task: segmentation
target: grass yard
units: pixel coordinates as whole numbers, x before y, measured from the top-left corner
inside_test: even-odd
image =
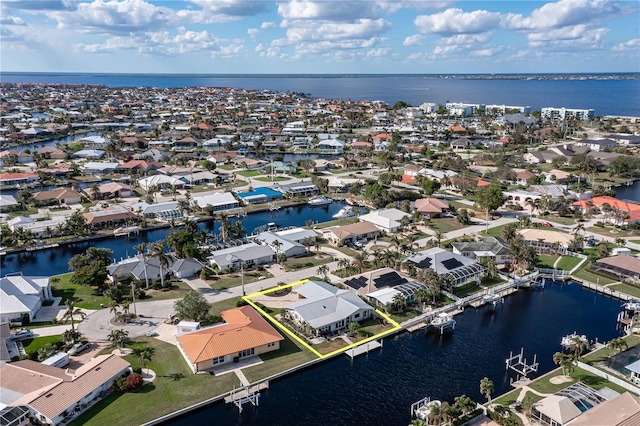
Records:
[[[463,225],[454,218],[438,218],[436,219],[431,219],[430,224],[430,228],[434,230],[434,231],[438,230],[444,233],[448,233],[448,232],[464,228],[468,225]]]
[[[538,261],[536,265],[536,267],[543,268],[552,269],[555,262],[558,258],[558,256],[554,255],[544,255],[540,254],[539,256],[538,254]]]
[[[242,277],[240,273],[234,273],[212,277],[206,282],[214,289],[220,291],[225,290],[225,289],[242,285]],[[256,270],[250,271],[244,273],[244,283],[247,284],[255,282],[267,278],[271,278],[272,274],[265,270],[260,271]]]
[[[620,283],[622,284],[616,284],[609,287],[612,288],[612,289],[632,296],[638,298],[640,298],[640,287],[625,283]]]
[[[61,305],[63,304],[68,300],[75,298],[76,302],[75,306],[81,308],[97,310],[101,308],[102,303],[105,307],[109,303],[110,299],[106,297],[97,295],[95,287],[79,286],[71,283],[72,272],[64,274],[58,275],[51,278],[59,278],[58,282],[52,284],[52,292],[54,297],[62,297]]]
[[[422,314],[420,313],[422,312],[412,309],[398,313],[394,313],[390,315],[391,319],[400,324],[401,323],[410,319],[412,319]]]
[[[482,290],[475,282],[472,282],[459,287],[454,288],[453,294],[460,298],[463,298],[478,292]]]
[[[280,343],[280,350],[260,355],[263,363],[258,365],[249,367],[242,370],[248,380],[252,383],[266,378],[285,371],[313,360],[318,359],[317,356],[293,340],[290,336],[285,333],[280,333],[285,338]]]
[[[351,257],[352,257],[358,252],[348,247],[344,246],[336,246],[322,245],[333,249],[334,249],[343,253]]]
[[[147,338],[139,338],[127,344],[130,348],[150,346],[154,349],[154,355],[148,367],[158,375],[153,383],[145,385],[142,389],[135,393],[125,393],[116,391],[74,420],[72,424],[77,425],[87,424],[100,425],[131,424],[141,424],[188,406],[227,392],[240,385],[240,381],[235,374],[227,374],[220,376],[214,376],[207,374],[194,374],[188,367],[176,346],[155,339]],[[142,367],[134,354],[124,357],[133,367]]]
[[[289,177],[272,177],[274,178],[268,177],[257,177],[253,179],[258,181],[265,182],[279,182],[291,180],[291,178]]]
[[[323,229],[334,226],[341,226],[355,223],[359,222],[357,217],[352,217],[350,218],[346,218],[329,221],[316,224],[312,225],[314,229]]]
[[[625,238],[639,236],[640,234],[640,230],[622,230],[609,227],[599,227],[595,226],[593,227],[587,227],[586,231],[605,236],[614,238],[621,237]],[[615,230],[615,233],[610,231]]]
[[[593,272],[589,268],[592,262],[587,261],[579,271],[577,271],[572,275],[580,279],[594,283],[603,285],[610,284],[616,282],[615,280]]]
[[[242,171],[237,171],[236,174],[242,176],[247,177],[251,177],[262,176],[265,174],[260,170],[240,170]]]
[[[570,256],[562,256],[560,260],[557,265],[557,269],[567,270],[569,271],[571,270],[579,264],[582,259],[576,257]]]
[[[639,244],[640,244],[640,240],[629,240],[630,243]]]
[[[347,342],[340,338],[337,338],[332,340],[323,342],[318,344],[314,344],[312,347],[320,353],[324,355],[328,354],[335,351],[345,348],[349,345]]]
[[[22,340],[22,344],[25,350],[28,355],[34,354],[42,347],[50,343],[57,343],[60,339],[60,335],[50,336],[37,337],[29,339]]]
[[[492,400],[492,403],[499,404],[504,406],[508,406],[516,402],[517,399],[521,391],[521,389],[516,389],[504,394],[497,398]]]
[[[146,291],[146,296],[142,301],[157,300],[162,300],[183,298],[185,294],[192,290],[189,285],[181,281],[172,281],[172,285],[171,289],[167,290],[152,290]],[[143,286],[145,285],[143,282]]]
[[[551,394],[559,391],[579,381],[597,390],[608,387],[621,393],[627,391],[619,386],[612,383],[601,377],[595,375],[580,368],[576,367],[571,373],[570,376],[575,380],[559,384],[554,384],[549,381],[550,378],[562,375],[562,370],[558,369],[551,374],[536,380],[529,384],[529,387],[539,392]]]
[[[288,259],[284,265],[287,272],[294,271],[301,269],[316,267],[324,264],[329,263],[333,260],[332,256],[325,254],[320,254],[320,259],[315,252],[300,257],[293,257]]]
[[[482,285],[486,286],[487,287],[492,287],[505,283],[506,281],[497,276],[495,277],[489,277],[487,276],[482,278]]]

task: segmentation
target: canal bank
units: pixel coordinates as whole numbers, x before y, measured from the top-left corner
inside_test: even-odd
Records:
[[[620,309],[619,301],[583,288],[576,284],[549,284],[543,291],[523,290],[513,294],[498,309],[467,309],[455,317],[458,323],[454,332],[442,335],[425,332],[409,333],[405,332],[386,338],[382,349],[352,360],[344,356],[335,357],[323,363],[314,364],[280,380],[274,380],[263,394],[258,409],[248,404],[241,414],[234,408],[219,402],[173,420],[166,420],[164,424],[189,425],[216,418],[216,424],[275,424],[370,424],[405,425],[409,422],[408,411],[411,403],[425,396],[450,401],[464,392],[479,402],[484,399],[478,390],[479,379],[486,376],[493,380],[498,395],[510,389],[511,375],[504,370],[504,360],[510,351],[524,349],[527,356],[537,354],[542,374],[555,368],[551,356],[559,350],[561,337],[576,330],[602,342],[621,335],[616,329],[616,316]],[[283,413],[282,406],[296,406],[296,411]]]

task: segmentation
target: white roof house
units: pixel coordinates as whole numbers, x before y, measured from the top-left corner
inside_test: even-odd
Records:
[[[21,216],[17,216],[7,222],[8,227],[11,231],[15,231],[17,229],[24,229],[32,232],[35,238],[47,237],[47,228],[52,231],[57,229],[58,225],[66,223],[65,217],[55,217],[51,219],[42,221],[35,221],[29,217]]]
[[[299,243],[278,235],[275,233],[266,231],[259,234],[256,238],[261,241],[265,244],[273,248],[278,253],[284,253],[287,258],[289,257],[298,256],[305,254],[307,250],[303,245]],[[273,244],[276,240],[280,242],[280,248],[275,249]]]
[[[297,294],[304,299],[285,305],[284,308],[289,316],[297,323],[306,323],[314,329],[316,335],[322,335],[346,328],[352,322],[358,322],[372,317],[375,309],[362,300],[354,291],[344,290],[321,281],[309,281],[293,289]]]
[[[249,266],[269,263],[273,261],[275,253],[273,249],[269,246],[255,244],[257,243],[250,243],[214,251],[208,258],[210,264],[218,266],[221,271],[226,269],[235,270],[239,269],[242,263]]]
[[[315,241],[317,237],[316,231],[309,230],[302,228],[298,227],[298,228],[287,229],[275,232],[275,234],[288,240],[300,243],[303,240],[307,238],[311,239]]]
[[[403,217],[410,218],[411,215],[398,209],[392,208],[390,209],[377,210],[358,217],[359,221],[364,222],[369,222],[375,225],[379,229],[383,231],[392,233],[398,231],[402,224]]]
[[[193,198],[191,202],[195,203],[202,209],[206,208],[208,205],[212,206],[214,211],[226,210],[229,209],[238,208],[240,204],[238,200],[234,196],[234,195],[228,192],[220,192],[202,196]]]
[[[451,280],[453,286],[461,285],[481,279],[486,274],[486,268],[480,265],[473,259],[457,254],[451,252],[441,248],[436,247],[419,252],[407,258],[405,262],[413,263],[417,268],[424,269],[429,268],[434,270],[437,274],[445,277]]]
[[[12,208],[13,207],[18,205],[18,203],[13,195],[4,194],[0,194],[0,211],[8,210]]]
[[[22,314],[28,314],[30,319],[35,318],[41,306],[43,301],[52,299],[52,295],[48,277],[32,277],[19,275],[0,277],[0,322],[9,322],[12,320],[20,318]]]
[[[184,181],[178,179],[173,177],[159,174],[157,175],[149,176],[144,178],[138,179],[138,183],[140,187],[146,191],[148,191],[151,187],[155,186],[159,188],[164,187],[173,187],[180,188],[184,186]]]

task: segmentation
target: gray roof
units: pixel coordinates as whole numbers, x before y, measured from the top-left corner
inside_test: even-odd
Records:
[[[506,255],[510,253],[509,247],[502,239],[495,237],[485,237],[480,240],[482,241],[464,242],[455,242],[451,245],[459,252],[474,252],[487,251],[491,252],[495,255]]]
[[[285,309],[290,309],[294,310],[311,326],[316,329],[329,325],[342,320],[350,316],[360,310],[374,310],[371,306],[358,297],[357,293],[347,290],[343,290],[329,284],[318,281],[310,281],[294,289],[301,295],[305,297],[305,299],[285,305]]]
[[[255,243],[250,243],[243,245],[216,251],[208,258],[211,262],[215,263],[222,269],[230,267],[238,263],[253,261],[257,259],[268,257],[273,257],[275,253],[271,247],[267,246],[262,246]]]
[[[190,271],[196,269],[200,269],[204,266],[198,260],[191,258],[185,259],[178,259],[171,265],[170,270],[175,273],[186,271]]]
[[[486,270],[474,260],[467,257],[450,252],[441,248],[436,247],[418,253],[412,256],[408,257],[405,261],[414,263],[417,267],[422,269],[431,268],[439,275],[448,276],[455,278],[471,276]]]

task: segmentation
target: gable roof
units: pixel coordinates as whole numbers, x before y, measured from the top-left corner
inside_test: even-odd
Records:
[[[584,413],[575,420],[571,424],[575,426],[590,426],[594,425],[607,426],[630,426],[640,424],[640,399],[628,392],[626,392],[611,400],[605,401]]]
[[[422,213],[441,213],[443,209],[449,209],[449,205],[446,201],[435,198],[423,198],[415,201],[416,210]]]
[[[225,323],[176,337],[192,364],[235,353],[276,342],[284,339],[271,325],[249,305],[220,312]]]

